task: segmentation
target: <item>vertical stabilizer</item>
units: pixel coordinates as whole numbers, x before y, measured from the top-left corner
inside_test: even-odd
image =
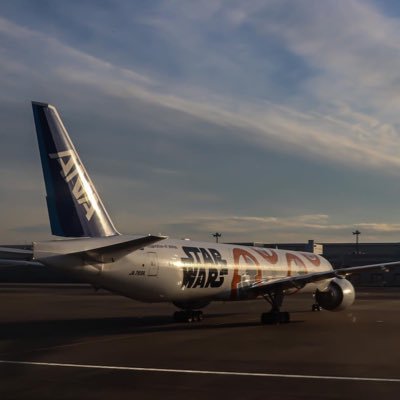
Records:
[[[91,180],[84,167],[67,132],[55,107],[49,104],[32,102],[33,111],[47,195],[47,205],[52,233],[54,235],[66,237],[104,237],[118,234]]]

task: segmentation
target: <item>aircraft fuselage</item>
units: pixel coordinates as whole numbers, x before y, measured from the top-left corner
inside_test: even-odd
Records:
[[[271,281],[285,277],[332,270],[331,264],[325,258],[313,253],[253,247],[218,244],[181,240],[173,240],[167,239],[131,253],[115,262],[99,266],[87,277],[94,284],[137,300],[152,302],[183,302],[199,300],[244,300],[250,298],[248,292],[241,289],[261,281]],[[317,284],[307,285],[301,290],[314,290],[325,283],[323,281]]]

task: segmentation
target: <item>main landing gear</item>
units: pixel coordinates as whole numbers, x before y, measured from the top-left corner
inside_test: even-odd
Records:
[[[181,311],[176,311],[173,316],[174,320],[177,322],[190,322],[188,323],[195,322],[201,322],[203,319],[203,312],[199,310],[185,310]]]
[[[284,295],[282,291],[278,291],[276,292],[272,292],[268,293],[263,296],[266,301],[271,305],[271,311],[261,314],[261,324],[273,324],[290,323],[290,314],[287,312],[281,312],[280,309],[283,301]]]

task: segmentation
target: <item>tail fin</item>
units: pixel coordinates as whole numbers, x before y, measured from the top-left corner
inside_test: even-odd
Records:
[[[55,107],[49,104],[32,102],[33,111],[47,195],[46,199],[52,233],[54,235],[66,237],[105,237],[119,234],[116,230],[96,190],[79,157]]]

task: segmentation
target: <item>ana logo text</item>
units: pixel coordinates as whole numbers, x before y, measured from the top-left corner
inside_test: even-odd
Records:
[[[79,164],[74,155],[72,150],[68,150],[57,153],[49,154],[50,159],[57,159],[62,169],[60,172],[66,183],[72,186],[72,193],[77,202],[85,207],[86,213],[85,217],[89,222],[94,214],[97,201],[97,199],[86,177],[82,167]]]

